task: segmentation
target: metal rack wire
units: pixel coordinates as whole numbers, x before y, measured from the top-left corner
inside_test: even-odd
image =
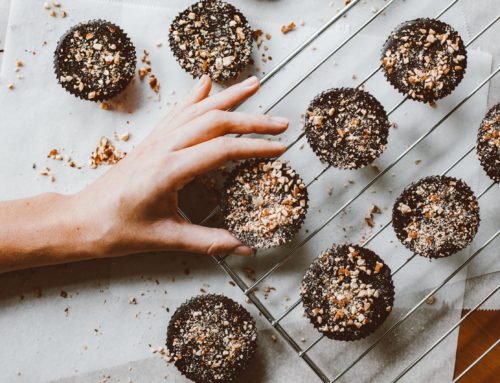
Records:
[[[333,220],[355,201],[379,179],[396,165],[418,145],[481,89],[499,73],[500,67],[497,67],[490,75],[479,84],[462,100],[435,124],[404,151],[391,163],[368,182],[364,187],[345,203],[321,225],[314,230],[302,241],[283,257],[252,284],[248,285],[226,261],[227,256],[218,256],[212,257],[230,277],[273,327],[298,355],[316,374],[322,381],[332,383],[337,381],[350,370],[384,339],[412,315],[432,296],[442,288],[456,275],[462,270],[499,236],[500,229],[493,235],[455,270],[405,314],[394,323],[363,352],[343,370],[330,379],[308,354],[325,336],[320,334],[307,348],[302,349],[299,345],[281,325],[281,321],[302,303],[300,299],[288,307],[282,314],[275,318],[254,292],[256,287],[286,262],[288,262],[301,247],[312,239]],[[355,37],[390,6],[397,0],[390,0],[379,10],[344,40],[323,59],[296,82],[264,111],[265,115],[271,111],[305,80]],[[361,0],[354,0],[321,28],[312,35],[291,53],[262,79],[260,83],[265,84],[317,38],[357,4]],[[393,381],[398,381],[422,360],[464,321],[499,290],[500,286],[497,286],[466,315],[457,322],[447,331],[431,346],[402,371]],[[453,382],[458,381],[490,352],[497,346],[500,340],[497,340],[494,344],[464,370]],[[499,20],[500,14],[494,18],[467,43],[466,48],[472,44]],[[465,159],[474,149],[473,145],[468,151],[461,156],[442,173],[443,176],[453,169]],[[391,225],[390,221],[383,225],[361,245],[365,246]],[[399,265],[393,272],[393,276],[411,262],[417,255],[414,254]],[[439,13],[434,17],[439,18],[455,5],[460,0],[453,0]],[[307,186],[313,185],[330,167],[326,166],[311,180]],[[362,86],[374,76],[382,67],[378,66],[358,85]],[[406,102],[409,97],[405,97],[394,106],[387,114],[390,115]],[[484,196],[496,183],[492,183],[478,194],[478,199]],[[288,145],[287,149],[291,148],[304,136],[303,132]],[[216,207],[201,223],[205,223],[219,211]],[[181,215],[188,220],[186,215],[180,210]]]

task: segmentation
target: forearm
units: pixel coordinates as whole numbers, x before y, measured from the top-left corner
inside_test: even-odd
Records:
[[[76,261],[95,257],[97,252],[96,239],[90,224],[84,219],[75,202],[76,197],[50,193],[31,198],[13,201],[0,202],[0,273],[25,268]]]

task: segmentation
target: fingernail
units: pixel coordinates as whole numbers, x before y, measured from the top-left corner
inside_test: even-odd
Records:
[[[253,87],[257,84],[259,83],[259,79],[255,76],[253,76],[240,83],[241,86],[248,87]]]
[[[246,256],[250,256],[254,254],[254,250],[252,248],[245,246],[240,246],[236,248],[235,248],[233,252],[235,255]]]
[[[276,150],[280,150],[282,151],[286,150],[286,146],[283,143],[275,141],[270,141],[273,145],[274,147],[275,145]]]
[[[287,125],[289,124],[289,120],[287,118],[281,117],[272,117],[273,121],[280,125]]]

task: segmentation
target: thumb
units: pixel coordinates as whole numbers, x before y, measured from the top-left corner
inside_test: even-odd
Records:
[[[226,230],[206,227],[183,222],[179,224],[178,239],[177,237],[178,246],[183,250],[196,253],[201,253],[209,255],[217,255],[231,253],[236,255],[249,256],[254,254],[253,249],[243,244]]]

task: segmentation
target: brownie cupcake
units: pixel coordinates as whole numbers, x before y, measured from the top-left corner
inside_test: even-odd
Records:
[[[477,143],[476,148],[479,159],[482,166],[485,171],[490,178],[497,183],[500,183],[500,103],[492,107],[487,113],[480,126],[477,137]]]
[[[175,18],[169,30],[169,41],[171,49],[180,65],[195,78],[200,77],[205,74],[209,75],[215,82],[222,82],[234,78],[250,63],[253,44],[253,32],[243,14],[231,4],[217,0],[202,0],[190,6]]]
[[[310,145],[317,156],[323,161],[334,167],[345,169],[355,169],[363,167],[372,162],[384,151],[387,141],[390,125],[384,107],[370,94],[362,90],[351,88],[329,89],[314,98],[307,111],[305,118],[305,134]]]
[[[302,280],[300,291],[305,312],[315,327],[326,336],[331,339],[350,341],[364,338],[376,330],[386,319],[392,310],[394,299],[394,287],[391,276],[391,271],[378,255],[366,248],[351,244],[339,245],[334,245],[313,261]]]
[[[387,79],[397,90],[415,100],[423,102],[433,102],[450,94],[461,81],[464,75],[467,64],[467,54],[463,41],[456,31],[449,25],[441,21],[433,19],[420,19],[404,22],[391,33],[382,50],[382,65]]]
[[[133,78],[136,65],[136,55],[134,46],[128,37],[121,28],[107,21],[99,20],[93,20],[76,25],[63,35],[58,44],[55,52],[54,65],[58,81],[70,93],[85,100],[89,100],[97,102],[107,100],[117,95],[123,91]]]
[[[440,258],[449,256],[463,249],[469,245],[477,232],[480,220],[478,203],[470,187],[462,180],[444,176],[428,176],[408,186],[397,199],[393,208],[392,223],[398,239],[410,250],[422,256],[430,258]]]
[[[260,161],[255,159],[240,164],[231,174],[226,182],[221,199],[221,208],[224,218],[224,225],[235,237],[248,246],[258,249],[268,248],[281,245],[291,240],[300,228],[306,216],[308,198],[306,186],[297,173],[285,164],[277,160]]]
[[[254,320],[245,308],[225,296],[209,294],[195,297],[181,305],[173,315],[168,326],[166,346],[168,350],[166,360],[174,362],[179,371],[188,378],[196,383],[227,382],[233,382],[245,370],[257,347],[257,331]]]

